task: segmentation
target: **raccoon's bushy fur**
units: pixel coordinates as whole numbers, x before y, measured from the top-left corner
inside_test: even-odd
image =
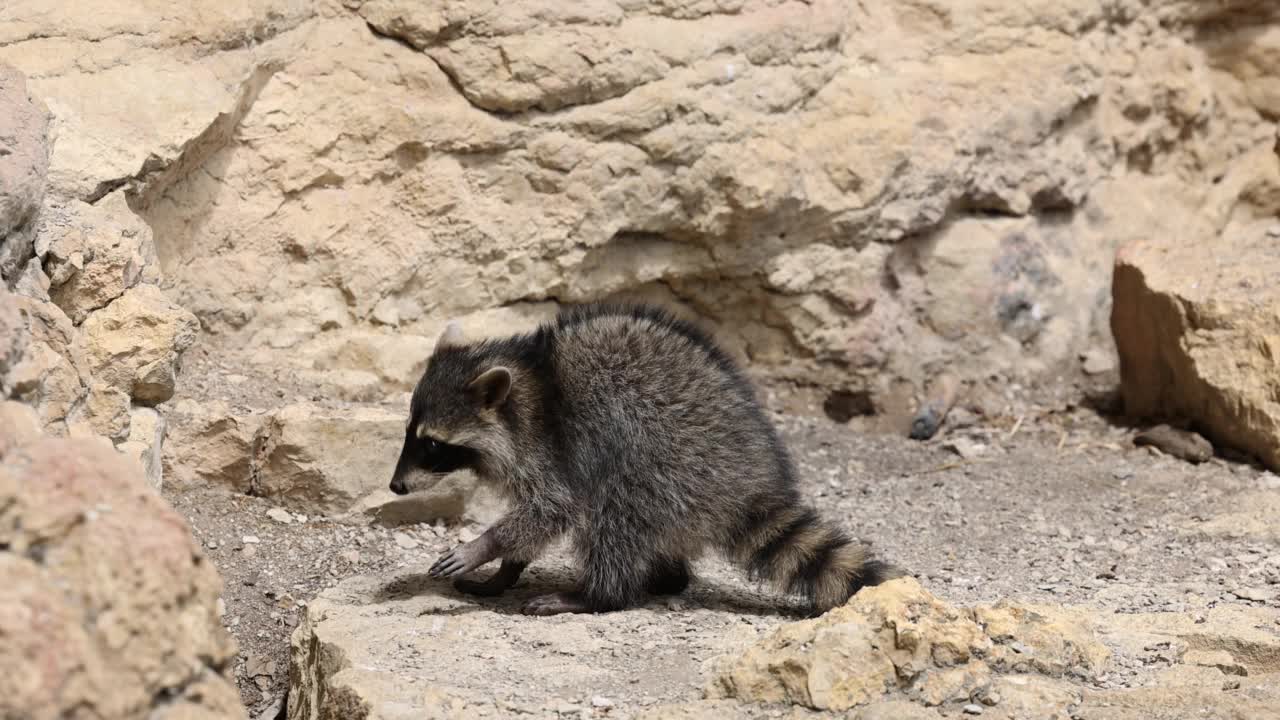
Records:
[[[802,501],[789,455],[745,376],[705,332],[657,307],[640,305],[590,305],[570,309],[530,334],[469,344],[442,339],[414,393],[405,446],[392,488],[404,492],[404,478],[416,471],[438,474],[466,466],[510,497],[511,510],[488,531],[496,554],[519,571],[557,537],[568,533],[580,568],[580,595],[587,611],[607,611],[635,605],[646,592],[680,592],[689,581],[689,561],[712,548],[782,591],[806,595],[818,613],[843,603],[857,590],[900,573],[871,557],[842,531]],[[493,368],[506,369],[495,383]]]

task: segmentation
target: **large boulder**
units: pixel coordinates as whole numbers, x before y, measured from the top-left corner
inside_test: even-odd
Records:
[[[32,253],[31,222],[44,197],[46,176],[49,164],[49,146],[47,140],[50,116],[42,101],[33,96],[22,73],[0,60],[0,281],[12,284]]]
[[[338,514],[349,509],[361,498],[388,485],[404,439],[405,418],[403,414],[373,407],[333,409],[310,403],[288,405],[269,416],[258,431],[255,440],[250,492],[277,500],[283,506],[304,512]]]
[[[1139,418],[1170,418],[1190,420],[1216,444],[1252,453],[1272,469],[1280,469],[1280,375],[1276,372],[1280,350],[1280,286],[1275,279],[1280,276],[1280,230],[1267,223],[1251,223],[1217,236],[1196,233],[1193,226],[1127,244],[1117,256],[1114,275],[1112,326],[1120,356],[1123,399],[1126,413]]]
[[[218,617],[219,576],[192,538],[185,521],[145,485],[137,469],[102,441],[30,438],[31,422],[26,422],[28,441],[11,447],[0,441],[0,547],[0,577],[0,716],[41,720],[71,717],[185,719],[245,718],[245,713],[228,672],[236,652]],[[0,405],[0,427],[12,428],[23,411]]]

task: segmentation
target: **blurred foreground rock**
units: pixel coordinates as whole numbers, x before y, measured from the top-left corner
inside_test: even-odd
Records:
[[[103,441],[41,438],[34,412],[13,402],[0,405],[0,548],[0,664],[0,717],[45,720],[70,717],[184,719],[245,718],[245,713],[228,672],[236,648],[222,626],[216,610],[222,582],[191,537],[186,522],[146,485],[136,468]]]

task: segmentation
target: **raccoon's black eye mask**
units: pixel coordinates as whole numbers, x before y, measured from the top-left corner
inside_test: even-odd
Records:
[[[409,451],[410,458],[415,466],[436,473],[446,473],[472,466],[478,454],[472,448],[446,443],[431,437],[417,437],[411,428],[407,433],[406,447]]]

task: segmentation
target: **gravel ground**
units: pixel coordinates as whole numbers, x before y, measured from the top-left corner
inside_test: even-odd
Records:
[[[1215,518],[1240,511],[1252,492],[1280,493],[1280,479],[1251,464],[1217,459],[1196,466],[1132,444],[1133,429],[1110,424],[1086,408],[1044,410],[1025,402],[1021,412],[982,417],[962,410],[938,438],[925,443],[842,425],[803,410],[805,403],[774,395],[770,404],[791,408],[776,419],[796,458],[805,492],[818,507],[951,603],[968,604],[1008,599],[1091,606],[1109,612],[1200,611],[1225,602],[1276,606],[1280,582],[1280,546],[1266,528],[1242,525],[1238,532],[1207,532]],[[562,552],[536,563],[517,587],[499,600],[473,600],[417,575],[442,551],[483,531],[481,525],[419,525],[393,529],[354,526],[275,511],[269,500],[200,490],[168,494],[168,499],[187,516],[225,580],[226,625],[240,642],[241,660],[236,671],[243,698],[254,715],[273,716],[288,686],[288,638],[307,602],[322,590],[354,575],[412,577],[413,591],[446,595],[475,609],[503,635],[524,621],[512,614],[525,597],[570,581]],[[747,585],[736,570],[714,559],[697,566],[698,579],[682,597],[654,600],[643,608],[607,617],[556,620],[556,633],[576,624],[581,645],[557,643],[557,651],[588,667],[615,668],[590,688],[530,679],[521,660],[546,658],[547,648],[530,648],[530,657],[451,665],[451,681],[507,703],[538,708],[590,708],[592,697],[627,699],[639,705],[697,699],[705,681],[700,666],[745,626],[753,636],[797,615],[798,605]],[[1122,674],[1102,681],[1122,685],[1129,681]]]

